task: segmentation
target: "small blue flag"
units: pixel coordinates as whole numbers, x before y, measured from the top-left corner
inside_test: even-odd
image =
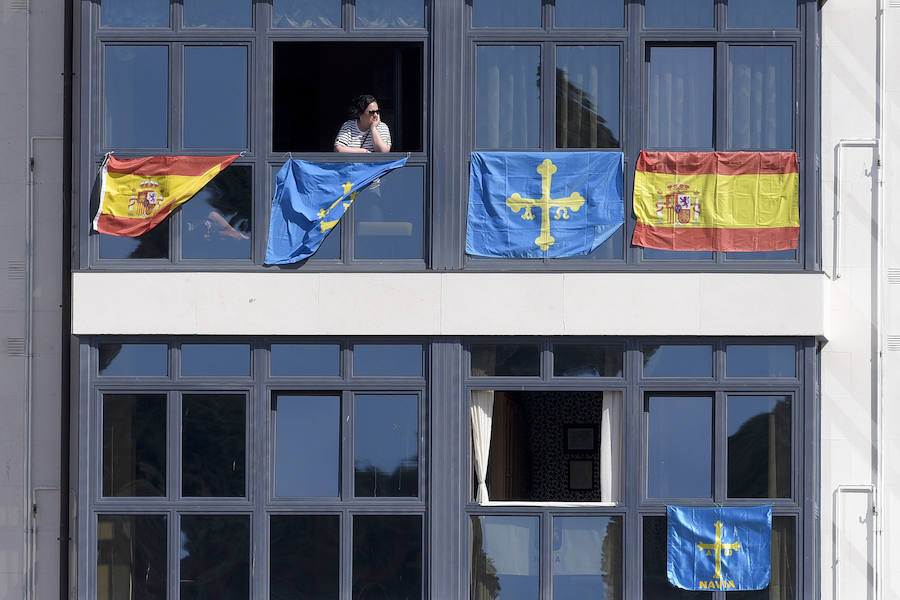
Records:
[[[391,162],[340,163],[318,163],[292,159],[287,161],[276,175],[265,264],[295,263],[314,254],[326,236],[334,227],[354,201],[357,193],[377,178],[406,164],[407,157]]]
[[[668,531],[667,536],[667,573],[669,582],[673,585],[688,590],[722,590],[731,591],[764,589],[769,583],[771,568],[771,534],[772,506],[697,508],[667,506]]]
[[[471,156],[466,252],[475,256],[537,258],[588,255],[621,227],[624,221],[623,181],[623,154],[619,152],[562,152],[542,153],[520,152],[474,152]]]

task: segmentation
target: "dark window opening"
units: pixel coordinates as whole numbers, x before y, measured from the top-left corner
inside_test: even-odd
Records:
[[[333,151],[336,134],[347,117],[347,108],[354,97],[363,93],[373,94],[377,99],[383,122],[389,126],[392,142],[391,151],[410,152],[423,150],[423,44],[417,43],[378,42],[352,43],[322,42],[318,43],[275,43],[273,55],[273,111],[272,132],[274,152],[304,151],[309,152]]]

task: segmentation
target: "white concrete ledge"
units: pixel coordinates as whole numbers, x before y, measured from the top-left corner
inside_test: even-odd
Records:
[[[416,273],[81,273],[73,274],[73,332],[77,335],[107,334],[254,335],[651,335],[824,336],[827,310],[827,279],[820,274],[678,273]]]

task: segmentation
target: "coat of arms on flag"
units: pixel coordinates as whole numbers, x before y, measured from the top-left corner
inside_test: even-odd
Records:
[[[769,583],[771,568],[771,536],[772,506],[699,508],[667,506],[667,576],[671,585],[688,590],[757,590],[765,588]]]

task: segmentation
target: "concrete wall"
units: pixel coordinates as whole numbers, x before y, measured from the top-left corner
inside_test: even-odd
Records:
[[[7,0],[0,5],[0,204],[3,216],[0,220],[0,342],[0,501],[0,600],[58,597],[60,332],[62,230],[61,225],[63,18],[62,4],[48,0]],[[33,206],[33,236],[29,234],[28,205]],[[29,156],[34,158],[33,171],[29,167]]]

